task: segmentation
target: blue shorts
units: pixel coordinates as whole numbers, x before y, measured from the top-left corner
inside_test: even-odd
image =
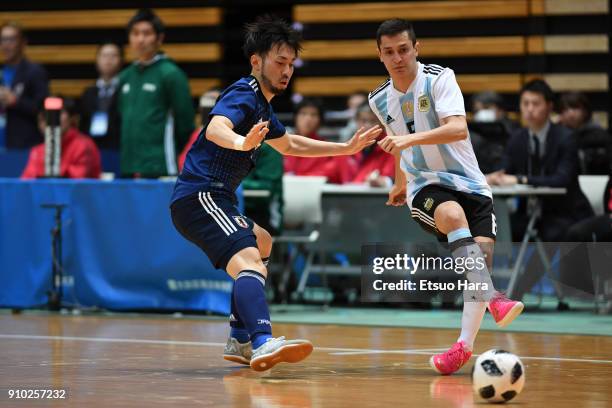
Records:
[[[174,202],[170,207],[173,224],[180,234],[203,250],[215,267],[219,269],[225,269],[231,258],[242,249],[249,247],[257,248],[256,237],[253,231],[254,221],[241,214],[234,204],[232,198],[226,194],[214,192],[199,192],[184,197]]]

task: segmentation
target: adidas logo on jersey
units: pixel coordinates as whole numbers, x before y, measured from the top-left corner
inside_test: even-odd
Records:
[[[389,115],[387,115],[386,122],[386,124],[390,124],[390,123],[394,122],[394,118],[393,118]]]

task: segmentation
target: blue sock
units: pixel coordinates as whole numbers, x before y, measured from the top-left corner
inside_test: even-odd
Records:
[[[253,348],[256,349],[260,346],[265,343],[267,339],[272,337],[269,311],[265,296],[265,277],[256,271],[249,270],[245,270],[239,273],[234,285],[234,297],[237,309],[249,333]]]
[[[232,288],[231,299],[230,330],[230,337],[236,338],[239,343],[246,343],[250,341],[250,336],[241,319],[236,306],[235,297],[235,292],[234,287]]]

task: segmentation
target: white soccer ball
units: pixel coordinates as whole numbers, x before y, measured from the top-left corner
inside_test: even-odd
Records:
[[[517,396],[523,388],[525,381],[525,369],[520,359],[515,355],[509,352],[502,350],[493,349],[486,352],[478,357],[472,371],[472,380],[474,392],[484,399],[490,402],[505,402],[510,400]]]

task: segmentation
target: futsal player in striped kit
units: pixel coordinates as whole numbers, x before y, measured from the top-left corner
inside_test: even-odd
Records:
[[[247,26],[244,51],[251,64],[251,74],[230,85],[219,97],[210,114],[211,119],[189,151],[182,171],[177,180],[171,202],[171,216],[176,229],[187,239],[202,249],[215,267],[225,270],[235,280],[231,299],[230,334],[224,352],[224,359],[249,365],[256,371],[268,370],[280,362],[298,362],[307,357],[314,347],[308,340],[288,340],[283,337],[273,338],[268,306],[265,298],[266,264],[271,251],[272,241],[270,234],[238,211],[236,204],[235,190],[255,165],[262,141],[267,143],[282,154],[309,157],[352,155],[373,144],[382,131],[379,126],[358,130],[348,142],[342,143],[325,142],[287,133],[284,127],[277,119],[270,104],[271,99],[286,89],[293,73],[295,60],[301,48],[299,34],[282,21],[272,17],[262,17]]]
[[[470,268],[466,273],[467,281],[486,284],[488,289],[477,293],[465,294],[460,336],[455,344],[446,352],[432,356],[430,362],[432,368],[441,374],[448,375],[460,369],[471,357],[475,339],[487,307],[500,327],[508,325],[522,312],[524,305],[520,302],[510,300],[494,289],[489,272],[492,265],[492,255],[496,234],[496,225],[491,190],[479,168],[470,140],[466,121],[463,97],[452,70],[436,65],[426,65],[417,61],[419,46],[412,26],[407,20],[393,19],[382,23],[377,30],[377,45],[380,59],[391,77],[368,95],[370,106],[386,129],[387,137],[377,143],[396,158],[396,177],[386,205],[400,206],[407,204],[415,221],[442,240],[447,240],[453,257],[479,259],[486,255],[485,269]]]

